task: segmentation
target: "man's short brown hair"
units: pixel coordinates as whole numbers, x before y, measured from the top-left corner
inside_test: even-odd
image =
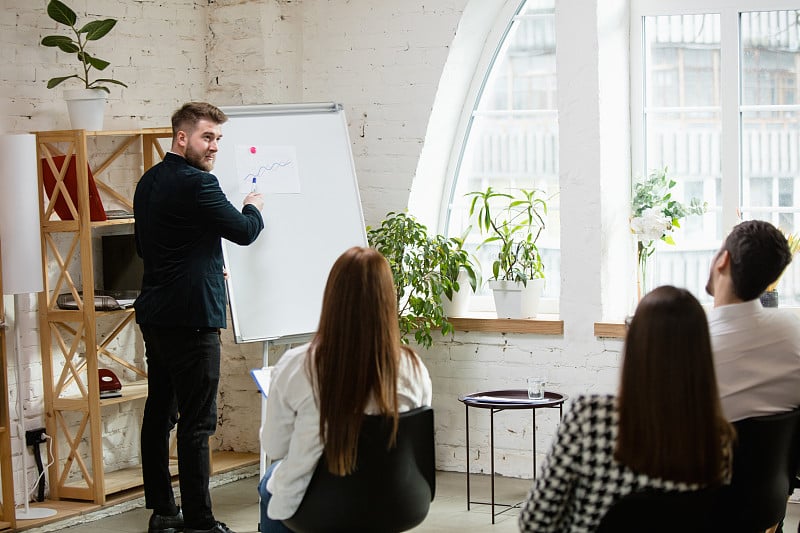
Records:
[[[185,104],[173,114],[171,119],[173,138],[177,136],[178,131],[184,131],[190,134],[199,120],[205,119],[217,124],[223,124],[228,120],[227,116],[218,108],[211,104],[203,102],[189,102]]]
[[[730,259],[730,268],[734,294],[745,302],[755,299],[766,289],[768,285],[776,280],[793,259],[786,238],[780,230],[768,222],[760,220],[750,220],[741,223],[734,227],[726,239],[722,248],[728,251]]]

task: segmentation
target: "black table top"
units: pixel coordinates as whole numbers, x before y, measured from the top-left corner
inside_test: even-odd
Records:
[[[562,404],[569,397],[560,393],[549,391],[545,391],[545,398],[536,400],[528,399],[527,389],[510,389],[508,390],[499,390],[478,392],[461,396],[457,399],[470,407],[502,409],[535,409],[545,407],[556,407]]]

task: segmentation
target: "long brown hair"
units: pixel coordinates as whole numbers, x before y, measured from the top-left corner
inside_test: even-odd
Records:
[[[662,286],[647,294],[638,305],[627,334],[618,399],[619,427],[614,458],[638,473],[669,480],[712,485],[722,483],[730,456],[722,450],[733,440],[734,430],[722,415],[713,363],[709,331],[705,312],[695,297],[687,291],[670,286]]]
[[[320,416],[320,433],[324,446],[324,455],[331,473],[343,476],[353,471],[356,463],[358,439],[367,403],[373,397],[380,412],[391,419],[393,427],[387,447],[393,445],[397,431],[398,417],[397,383],[399,359],[402,353],[417,365],[415,354],[400,344],[396,295],[390,266],[382,254],[372,248],[352,247],[339,257],[330,272],[324,294],[318,331],[311,344],[312,357],[308,359],[309,369],[315,380]]]

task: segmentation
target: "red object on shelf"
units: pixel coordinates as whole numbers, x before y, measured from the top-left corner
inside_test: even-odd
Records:
[[[91,169],[87,164],[89,197],[90,221],[107,221],[101,198],[92,174]],[[71,157],[63,181],[65,187],[77,210],[77,202],[78,194],[76,165],[76,157]],[[56,185],[56,177],[45,157],[41,160],[43,184],[48,197],[52,199]],[[64,197],[63,192],[59,191],[54,208],[61,220],[73,220],[74,218]],[[57,169],[62,169],[66,155],[59,155],[52,158]]]

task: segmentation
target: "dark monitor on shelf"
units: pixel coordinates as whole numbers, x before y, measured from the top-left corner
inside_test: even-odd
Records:
[[[140,291],[143,272],[143,263],[136,251],[135,239],[133,234],[123,234],[121,235],[106,235],[102,237],[103,290],[110,292],[119,292]]]

